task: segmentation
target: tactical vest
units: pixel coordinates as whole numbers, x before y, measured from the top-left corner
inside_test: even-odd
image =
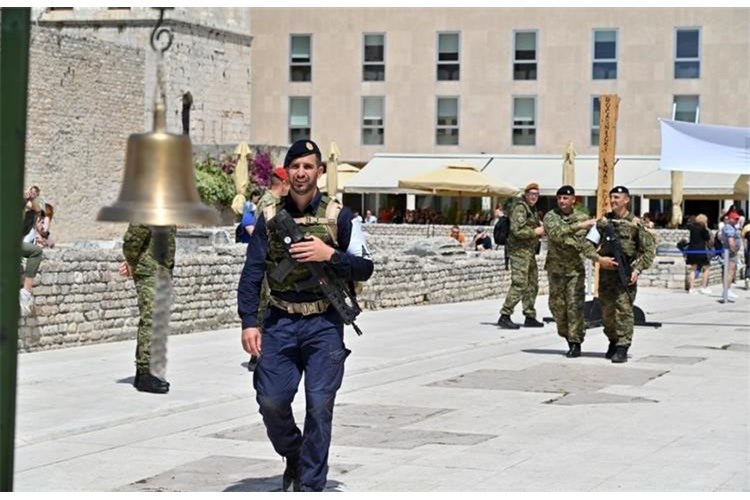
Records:
[[[598,225],[597,230],[604,235],[604,227],[609,219],[613,225],[615,234],[622,248],[624,254],[630,259],[635,258],[640,251],[638,233],[640,228],[643,227],[641,221],[630,213],[621,219],[612,212],[608,212]],[[612,251],[604,246],[600,251],[601,255],[611,256]]]
[[[337,219],[342,207],[338,200],[323,196],[315,214],[294,219],[304,234],[318,237],[328,245],[338,248],[337,235]],[[297,264],[282,282],[271,279],[271,275],[278,265],[288,255],[278,234],[266,225],[268,240],[268,250],[266,260],[266,273],[270,290],[275,293],[294,291],[294,285],[310,278],[311,274],[304,264]],[[264,208],[263,213],[267,222],[274,217],[283,204],[283,200],[279,200],[279,202]]]

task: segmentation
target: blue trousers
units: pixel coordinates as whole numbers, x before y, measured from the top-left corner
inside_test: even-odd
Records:
[[[270,306],[265,317],[260,356],[254,374],[254,384],[258,405],[270,440],[276,452],[283,456],[300,455],[301,490],[321,491],[325,488],[328,470],[328,459],[335,397],[343,379],[345,359],[350,352],[345,346],[343,340],[343,323],[331,307],[326,313],[308,316],[292,314]],[[305,382],[306,414],[303,433],[297,426],[292,411],[292,403],[303,374]]]

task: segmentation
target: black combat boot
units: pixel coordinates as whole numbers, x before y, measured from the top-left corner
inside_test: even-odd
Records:
[[[570,347],[567,353],[566,352],[566,357],[571,358],[573,358],[580,357],[581,353],[581,344],[576,342],[569,342]]]
[[[614,342],[610,341],[609,344],[608,348],[606,352],[605,357],[607,359],[611,359],[613,356],[616,350],[617,346],[616,342]]]
[[[282,491],[287,492],[300,492],[300,483],[301,475],[299,455],[291,455],[286,457],[286,468],[283,475],[283,480]]]
[[[627,362],[627,356],[628,346],[617,346],[615,352],[611,358],[611,362],[616,363],[622,363]]]
[[[137,371],[134,383],[136,389],[141,392],[146,392],[162,394],[169,393],[170,383],[161,379],[148,372],[143,373]]]
[[[512,321],[509,315],[502,314],[499,318],[497,324],[500,328],[507,329],[519,329],[520,325],[517,324]]]
[[[544,323],[543,323],[532,317],[526,317],[523,327],[533,327],[537,328],[540,327],[544,327]]]

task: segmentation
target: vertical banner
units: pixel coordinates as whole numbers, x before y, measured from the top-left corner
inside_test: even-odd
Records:
[[[597,191],[597,204],[596,219],[602,218],[610,209],[609,202],[609,191],[613,188],[614,180],[615,148],[616,126],[620,98],[616,95],[600,95],[599,99],[600,107],[600,126]],[[594,272],[594,295],[598,297],[599,267],[597,263]]]
[[[614,178],[616,124],[618,118],[618,114],[620,98],[616,95],[602,95],[599,97],[600,107],[600,126],[597,199],[597,210],[596,214],[597,218],[602,217],[609,209],[609,191],[613,188]]]

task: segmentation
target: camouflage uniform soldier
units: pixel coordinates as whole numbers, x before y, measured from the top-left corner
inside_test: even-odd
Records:
[[[565,356],[573,358],[580,356],[582,343],[585,335],[584,304],[585,300],[585,271],[581,255],[595,261],[615,261],[611,258],[598,256],[593,246],[586,242],[585,237],[586,230],[596,225],[596,218],[588,218],[586,214],[574,210],[575,198],[574,187],[566,185],[557,190],[558,207],[546,214],[543,221],[545,232],[548,238],[548,251],[544,269],[548,272],[549,292],[549,307],[557,326],[558,335],[567,340],[569,349]]]
[[[626,259],[630,262],[632,270],[628,286],[624,288],[615,267],[602,266],[599,275],[598,295],[601,307],[604,332],[609,340],[609,346],[605,356],[611,359],[613,363],[622,363],[627,361],[627,353],[632,341],[634,323],[633,306],[636,295],[638,278],[642,271],[650,267],[654,260],[656,243],[654,238],[641,221],[628,211],[629,191],[625,186],[616,186],[610,192],[610,202],[612,210],[596,223],[596,233],[587,237],[599,245],[608,223],[612,224],[615,236],[621,246]],[[612,249],[609,245],[602,245],[599,250],[599,254],[605,256],[613,256]]]
[[[539,198],[539,186],[535,182],[526,186],[523,198],[513,207],[510,217],[510,231],[505,250],[510,254],[511,282],[497,325],[505,329],[517,329],[521,326],[513,322],[510,317],[519,301],[523,303],[523,313],[526,318],[524,326],[529,327],[542,327],[543,323],[536,320],[535,301],[538,291],[538,269],[535,256],[539,240],[544,234],[544,230],[539,219],[537,212],[533,209]]]
[[[150,349],[153,323],[154,301],[156,280],[157,262],[153,256],[152,233],[149,226],[130,224],[123,238],[123,254],[126,260],[120,267],[120,274],[126,276],[132,276],[136,287],[139,312],[140,317],[137,334],[137,341],[135,358],[136,370],[134,385],[138,391],[157,393],[168,393],[170,383],[157,377],[150,372]],[[168,238],[168,250],[165,264],[171,275],[174,265],[176,227],[172,226],[169,231]]]

